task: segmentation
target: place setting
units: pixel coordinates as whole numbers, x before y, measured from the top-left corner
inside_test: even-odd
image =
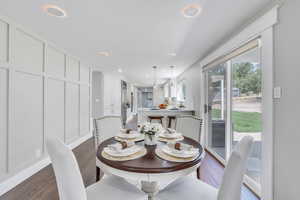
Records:
[[[136,145],[134,141],[117,141],[116,143],[110,144],[105,147],[101,153],[102,156],[106,159],[114,161],[124,161],[133,160],[141,157],[145,155],[146,155],[147,151],[145,147],[140,145]]]
[[[137,142],[145,140],[144,139],[144,135],[142,134],[138,131],[130,129],[120,129],[120,133],[119,133],[113,138],[116,140],[120,142],[125,141]]]
[[[182,133],[177,132],[175,129],[168,128],[163,130],[158,133],[158,140],[162,142],[176,142],[184,140],[184,138],[182,134]]]
[[[147,146],[156,146],[154,151],[157,156],[161,159],[166,160],[172,162],[189,162],[195,160],[199,155],[199,148],[197,148],[192,145],[184,143],[183,140],[185,139],[182,134],[173,129],[169,128],[163,128],[161,124],[155,123],[150,123],[146,122],[138,126],[138,128],[136,131],[131,129],[120,129],[120,131],[117,135],[113,137],[115,142],[106,145],[103,149],[101,153],[102,157],[109,160],[116,161],[127,161],[137,159],[147,154]],[[139,145],[137,144],[142,141],[144,141],[143,145]]]
[[[164,145],[158,146],[155,150],[156,155],[162,159],[173,162],[189,162],[195,160],[199,155],[199,148],[196,148],[192,145],[187,144],[180,142],[170,142]]]

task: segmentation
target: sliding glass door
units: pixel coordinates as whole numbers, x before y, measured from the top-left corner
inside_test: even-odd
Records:
[[[231,151],[234,147],[244,136],[249,135],[254,138],[254,143],[250,157],[247,164],[246,182],[253,186],[252,188],[259,188],[261,180],[261,165],[262,145],[261,141],[262,129],[262,74],[260,58],[260,49],[258,40],[251,44],[238,50],[225,57],[225,59],[215,65],[207,67],[204,72],[206,93],[205,97],[206,101],[205,108],[206,117],[207,143],[208,148],[219,160],[225,164],[230,155]]]
[[[225,159],[226,153],[226,147],[225,149],[226,144],[225,140],[226,134],[226,84],[227,86],[226,77],[226,65],[221,64],[208,70],[206,75],[207,79],[207,97],[206,112],[208,116],[207,118],[208,126],[208,138],[209,136],[208,143],[209,147],[223,159]]]
[[[262,81],[260,59],[260,53],[259,48],[255,48],[241,55],[236,57],[231,60],[232,78],[232,94],[231,101],[232,105],[231,109],[232,129],[232,147],[234,147],[239,140],[248,134],[254,138],[254,142],[251,154],[248,163],[246,174],[257,183],[260,183],[261,171],[261,145],[262,123]]]

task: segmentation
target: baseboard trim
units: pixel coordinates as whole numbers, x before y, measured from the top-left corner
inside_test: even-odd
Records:
[[[27,168],[19,172],[13,176],[9,178],[1,183],[0,184],[0,196],[1,196],[12,189],[18,185],[47,166],[51,163],[50,159],[48,156],[46,157]],[[68,144],[69,148],[73,149],[75,148],[92,137],[93,137],[92,133],[89,133],[71,143],[72,144]]]

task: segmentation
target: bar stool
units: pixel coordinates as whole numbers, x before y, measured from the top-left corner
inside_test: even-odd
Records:
[[[161,116],[148,116],[150,122],[152,122],[152,120],[156,120],[160,121],[160,122],[163,126],[163,120],[161,120],[165,117]]]
[[[167,117],[168,119],[168,128],[171,128],[172,122],[173,120],[175,125],[176,117],[177,116],[169,116]]]

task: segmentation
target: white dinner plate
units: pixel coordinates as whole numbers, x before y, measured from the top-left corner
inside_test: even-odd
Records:
[[[142,135],[140,133],[136,131],[132,131],[132,132],[128,134],[124,133],[120,133],[117,135],[116,136],[120,138],[128,139],[132,139],[140,137]]]
[[[161,132],[157,135],[160,137],[170,139],[174,139],[179,138],[183,135],[182,134],[177,132],[169,134],[170,133]]]
[[[195,156],[199,154],[199,149],[195,148],[193,148],[193,149],[189,151],[181,150],[181,151],[171,148],[166,145],[164,145],[161,149],[163,152],[167,154],[175,157],[184,158],[190,158]]]
[[[143,148],[142,146],[134,145],[134,146],[127,148],[123,150],[117,151],[115,151],[107,147],[106,147],[102,150],[109,155],[115,157],[124,157],[129,156],[138,152]]]

